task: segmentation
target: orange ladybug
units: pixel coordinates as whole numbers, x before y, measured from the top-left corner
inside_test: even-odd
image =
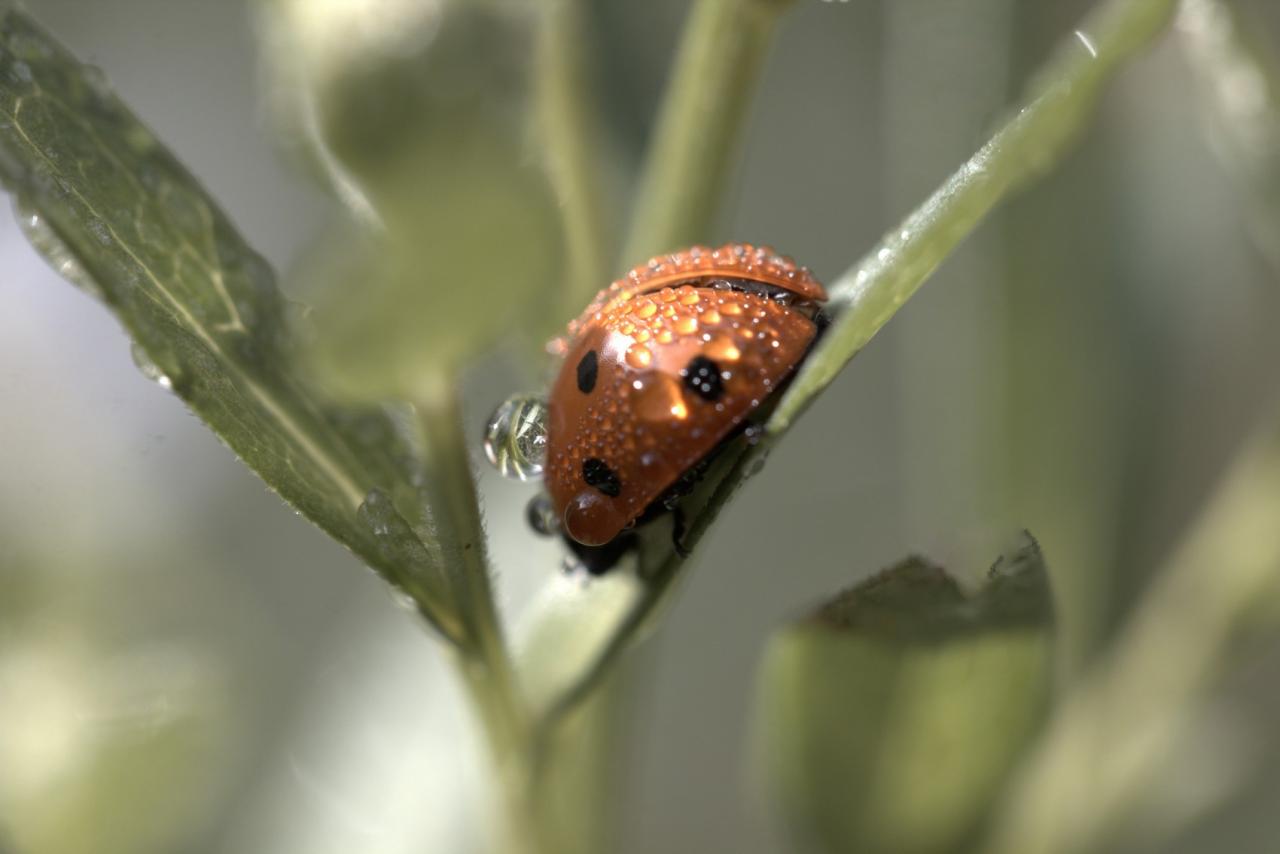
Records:
[[[827,294],[806,268],[766,247],[733,243],[714,249],[699,246],[651,259],[605,289],[551,346],[565,358],[546,405],[545,462],[542,472],[550,508],[543,504],[544,528],[555,524],[569,538],[588,570],[601,571],[616,560],[616,543],[636,522],[664,509],[663,501],[788,379],[810,349],[824,322],[820,308]]]

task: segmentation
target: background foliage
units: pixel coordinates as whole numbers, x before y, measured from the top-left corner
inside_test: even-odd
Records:
[[[1156,699],[1181,736],[1157,742],[1161,786],[1115,795],[1119,816],[1088,808],[1080,769],[1044,762],[1028,771],[1030,800],[1066,791],[1092,821],[1069,842],[1078,848],[1267,850],[1274,785],[1272,640],[1259,630],[1244,645],[1211,617],[1248,609],[1255,628],[1275,617],[1273,588],[1235,584],[1275,568],[1267,534],[1269,445],[1235,468],[1234,511],[1178,546],[1228,458],[1269,409],[1274,317],[1274,135],[1245,64],[1183,16],[1181,28],[1133,66],[1103,98],[1097,120],[1059,172],[990,219],[799,424],[703,545],[700,562],[638,670],[643,681],[610,710],[631,724],[614,780],[622,848],[771,850],[782,837],[777,815],[741,791],[760,644],[779,623],[851,581],[920,548],[962,575],[976,579],[1016,524],[1036,531],[1055,576],[1065,681],[1087,671],[1171,553],[1191,586],[1155,587],[1207,619],[1194,651],[1164,645],[1159,620],[1133,623],[1150,657],[1105,662],[1092,696],[1107,709],[1109,683]],[[1,232],[4,290],[1,522],[0,825],[27,850],[414,850],[475,847],[484,764],[439,655],[349,556],[291,517],[158,387],[139,380],[122,337],[93,303],[52,282],[7,223]],[[227,208],[238,228],[286,274],[286,293],[316,305],[315,364],[353,414],[336,418],[240,341],[270,347],[287,304],[253,305],[255,322],[228,331],[214,304],[205,339],[252,388],[274,383],[338,445],[360,442],[356,409],[388,392],[436,405],[439,365],[468,360],[468,440],[496,399],[541,377],[474,349],[500,337],[511,355],[527,353],[540,334],[509,336],[503,330],[549,328],[602,264],[558,250],[560,228],[610,242],[644,144],[684,9],[678,4],[601,4],[581,25],[603,118],[590,147],[602,174],[574,177],[575,157],[542,172],[537,152],[562,112],[520,131],[528,65],[555,39],[501,5],[473,7],[502,23],[495,46],[464,25],[430,54],[422,113],[447,117],[446,128],[409,129],[421,150],[386,150],[407,115],[344,92],[378,71],[341,64],[424,23],[307,30],[306,5],[40,2],[32,11],[81,55],[104,66],[118,90]],[[723,163],[731,185],[713,236],[770,241],[833,279],[983,142],[1028,75],[1081,20],[1086,4],[799,3],[782,18],[736,155]],[[521,525],[522,488],[482,481],[504,611],[519,619],[558,560],[553,546],[532,541]],[[431,259],[446,282],[484,282],[435,290],[419,309],[391,312],[421,267],[419,234],[366,235],[371,217],[460,229]],[[251,302],[265,270],[226,238],[194,250],[168,282],[230,269]],[[144,366],[199,407],[205,385],[164,362],[170,345],[144,339]],[[616,189],[597,216],[559,225],[546,213],[585,185]],[[1275,10],[1242,2],[1247,45],[1275,49]],[[162,191],[168,227],[202,233],[217,217]],[[1053,731],[1067,756],[1112,755],[1107,742],[1067,722]],[[265,93],[275,134],[301,169],[284,173],[253,115]],[[491,239],[481,220],[516,241],[482,270],[468,265]],[[438,162],[442,150],[458,167],[405,183],[403,163]],[[360,216],[345,220],[305,175],[321,176]],[[540,595],[562,609],[584,593],[568,580]],[[337,490],[335,520],[364,498],[359,484]],[[1147,722],[1117,719],[1110,737],[1123,747]],[[338,534],[377,565],[364,528]],[[1026,851],[1016,820],[991,843]],[[365,315],[331,296],[358,288]],[[290,440],[250,426],[246,435],[266,445]],[[502,147],[467,144],[496,126]],[[255,78],[252,19],[265,54]],[[332,146],[304,145],[319,126]],[[1194,680],[1156,680],[1167,667]],[[113,829],[85,843],[85,827]],[[390,330],[365,347],[367,328]]]

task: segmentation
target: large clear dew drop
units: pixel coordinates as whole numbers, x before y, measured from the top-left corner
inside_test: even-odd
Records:
[[[174,384],[172,379],[146,352],[138,342],[132,342],[131,347],[131,355],[135,365],[146,379],[153,381],[162,388],[172,392]]]
[[[34,210],[26,200],[18,196],[13,205],[15,216],[24,235],[31,245],[53,270],[70,283],[98,299],[104,299],[104,293],[73,254],[68,246],[53,230],[43,215]]]
[[[542,475],[545,466],[547,435],[547,410],[545,402],[541,398],[527,395],[516,395],[503,402],[491,416],[485,430],[484,447],[486,457],[503,476],[524,481],[536,479]]]

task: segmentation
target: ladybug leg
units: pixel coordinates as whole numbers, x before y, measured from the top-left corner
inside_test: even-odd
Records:
[[[691,549],[685,546],[683,542],[684,536],[686,532],[686,520],[682,507],[673,508],[672,543],[673,548],[681,559],[687,559],[691,554]]]
[[[626,533],[601,546],[588,546],[578,543],[567,536],[562,537],[570,553],[565,569],[570,572],[583,571],[593,577],[603,575],[611,570],[628,554],[636,548],[637,542],[634,533]]]

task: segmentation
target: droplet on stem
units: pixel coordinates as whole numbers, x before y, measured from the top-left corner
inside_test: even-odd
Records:
[[[139,343],[133,342],[130,348],[132,358],[136,366],[145,378],[154,382],[162,388],[168,391],[173,391],[173,380],[146,352]]]

